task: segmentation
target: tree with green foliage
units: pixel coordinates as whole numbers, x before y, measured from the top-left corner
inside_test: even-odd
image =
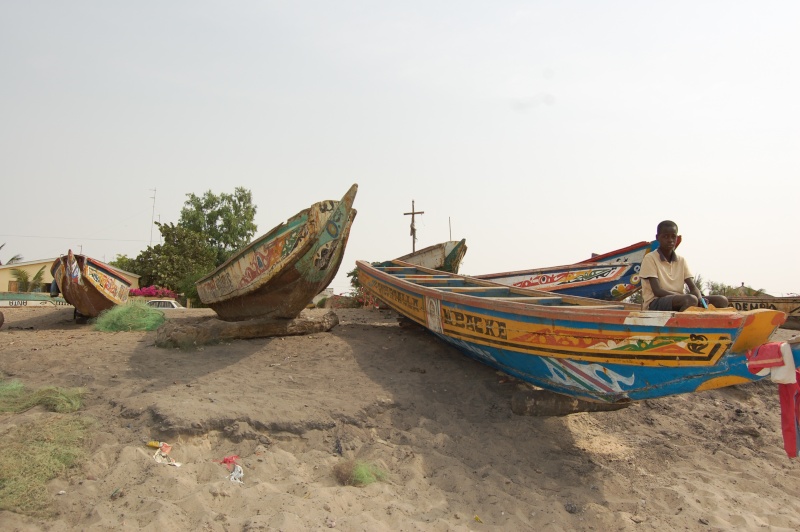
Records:
[[[216,253],[216,266],[220,265],[228,259],[234,251],[244,246],[250,242],[257,229],[254,219],[256,212],[256,206],[252,204],[252,192],[242,187],[236,187],[233,194],[222,193],[217,195],[208,190],[201,198],[190,192],[181,212],[179,226],[204,236]]]
[[[141,276],[139,285],[146,286],[153,285],[179,291],[185,280],[190,277],[199,277],[214,270],[216,266],[216,251],[209,243],[204,236],[179,225],[155,222],[162,236],[163,243],[154,246],[150,246],[136,257],[130,271]]]
[[[739,287],[735,287],[724,283],[719,283],[708,281],[707,286],[710,294],[716,294],[723,295],[727,297],[756,296],[764,296],[769,295],[762,289],[754,289],[743,284]]]
[[[123,254],[117,254],[114,260],[109,262],[109,265],[124,271],[138,274],[140,273],[134,270],[137,268],[137,262],[135,258],[130,258]]]
[[[18,254],[13,256],[5,263],[8,265],[21,262],[24,258],[20,255]],[[7,244],[5,243],[1,244],[0,245],[0,251]],[[0,265],[3,265],[2,261],[0,261]]]
[[[29,292],[40,291],[44,275],[45,266],[42,266],[35,275],[31,277],[29,273],[23,269],[15,268],[10,271],[12,275],[18,284],[18,292]]]
[[[643,302],[642,290],[640,289],[627,297],[626,301],[633,304],[637,304],[641,305]]]

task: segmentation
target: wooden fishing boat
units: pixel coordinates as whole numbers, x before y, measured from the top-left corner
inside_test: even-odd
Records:
[[[316,203],[303,210],[238,251],[227,261],[213,272],[196,283],[201,301],[212,308],[222,320],[235,321],[257,318],[296,318],[314,297],[328,286],[338,271],[356,212],[352,207],[358,188],[355,183],[339,201],[329,200]]]
[[[433,245],[403,256],[397,258],[397,260],[432,269],[453,273],[458,273],[461,262],[467,250],[465,239],[458,241],[449,241]]]
[[[60,306],[70,306],[62,297],[56,297],[52,296],[47,293],[37,292],[20,293],[16,292],[0,292],[0,307],[25,308],[45,306],[45,307]]]
[[[767,342],[771,334],[785,320],[785,314],[776,310],[693,309],[680,313],[641,310],[639,305],[616,303],[506,286],[483,280],[431,270],[399,261],[379,267],[357,260],[358,277],[362,287],[400,313],[472,358],[547,390],[586,400],[617,403],[718,388],[761,379],[747,370],[745,352]]]
[[[75,317],[79,320],[98,316],[102,311],[127,302],[131,283],[124,275],[112,267],[100,261],[81,254],[75,254],[69,249],[68,254],[55,259],[51,267],[51,273],[65,301],[75,307]]]
[[[782,328],[800,330],[800,297],[783,297],[761,296],[732,296],[727,298],[731,305],[738,310],[750,310],[763,308],[782,311],[787,314],[787,319]]]
[[[649,242],[643,241],[623,248],[599,255],[594,255],[582,262],[566,265],[534,269],[479,275],[474,277],[510,286],[533,289],[604,300],[620,301],[630,296],[641,288],[639,273],[644,256],[658,247],[658,241]]]

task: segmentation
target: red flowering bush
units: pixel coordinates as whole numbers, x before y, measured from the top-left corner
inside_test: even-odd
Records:
[[[169,289],[155,286],[144,287],[130,290],[129,295],[134,296],[164,298],[170,298],[174,299],[176,296],[175,292]]]

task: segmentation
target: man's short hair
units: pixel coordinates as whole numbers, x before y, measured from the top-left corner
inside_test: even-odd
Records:
[[[657,235],[662,233],[660,232],[666,227],[671,227],[669,226],[675,227],[675,228],[677,232],[678,227],[676,223],[670,220],[665,220],[661,222],[660,222],[657,227]]]

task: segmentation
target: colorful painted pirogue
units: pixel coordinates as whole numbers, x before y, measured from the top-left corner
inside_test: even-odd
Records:
[[[458,273],[461,262],[467,250],[465,239],[458,241],[449,241],[433,245],[403,256],[397,258],[397,260],[432,269],[453,273]]]
[[[20,292],[0,292],[0,307],[26,307],[57,306],[70,306],[62,297],[52,296],[46,293],[38,292],[18,293]]]
[[[540,290],[568,295],[615,301],[621,301],[641,288],[639,272],[644,255],[658,248],[658,241],[648,242],[644,241],[603,254],[594,256],[582,262],[560,266],[481,275],[474,277],[510,286]]]
[[[800,330],[800,297],[782,297],[760,296],[730,296],[727,300],[738,310],[749,310],[761,308],[765,308],[782,311],[787,314],[787,319],[782,328]]]
[[[785,319],[785,313],[767,309],[739,312],[729,309],[671,312],[641,311],[639,305],[615,303],[505,286],[478,279],[435,271],[397,261],[390,265],[376,267],[364,261],[357,261],[359,281],[363,287],[401,314],[423,326],[470,357],[545,389],[583,399],[610,402],[624,402],[717,388],[760,379],[747,370],[745,352],[766,342],[771,334]]]
[[[340,201],[329,200],[313,204],[235,253],[230,259],[213,272],[196,283],[201,301],[211,307],[223,320],[234,321],[256,318],[295,318],[315,296],[328,286],[338,271],[356,212],[352,207],[358,186],[354,184]]]
[[[123,274],[107,264],[80,254],[74,254],[70,249],[67,255],[56,258],[51,267],[51,273],[65,301],[75,307],[76,318],[89,318],[98,316],[102,311],[127,302],[131,283]]]

